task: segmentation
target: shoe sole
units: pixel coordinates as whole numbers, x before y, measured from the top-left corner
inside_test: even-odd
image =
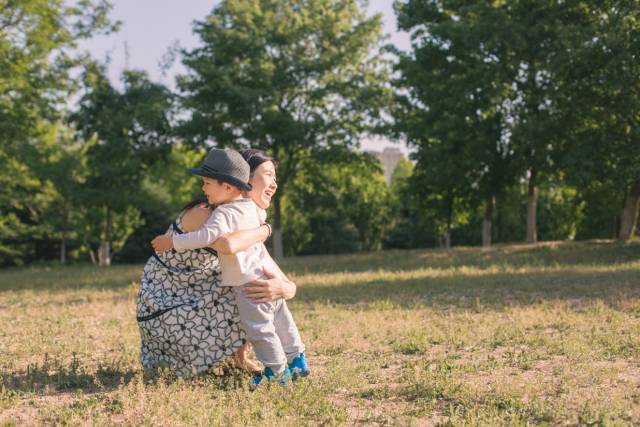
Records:
[[[310,375],[311,371],[309,369],[308,371],[304,371],[299,373],[295,372],[292,372],[292,380],[297,380],[297,379],[306,377]]]

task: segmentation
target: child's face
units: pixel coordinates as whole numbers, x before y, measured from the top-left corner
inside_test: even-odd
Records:
[[[217,205],[226,201],[227,194],[226,187],[229,185],[211,178],[203,177],[203,181],[202,190],[206,197],[210,205]]]

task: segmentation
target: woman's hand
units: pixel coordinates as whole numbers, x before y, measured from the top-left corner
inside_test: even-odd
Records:
[[[257,303],[267,302],[275,300],[279,298],[290,299],[294,297],[296,292],[296,285],[281,274],[280,276],[276,271],[272,271],[263,267],[263,272],[267,279],[257,279],[242,287],[246,296]]]

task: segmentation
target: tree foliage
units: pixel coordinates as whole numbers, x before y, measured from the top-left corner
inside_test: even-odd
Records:
[[[563,165],[571,182],[579,188],[585,199],[600,206],[588,207],[588,211],[602,215],[599,220],[607,222],[606,235],[616,234],[616,222],[620,223],[619,237],[626,241],[633,235],[640,205],[640,111],[640,61],[640,9],[635,1],[604,1],[584,6],[581,19],[567,24],[563,29],[566,50],[571,52],[560,65],[562,73],[562,98],[565,104],[564,122],[572,125],[571,146],[564,150]]]
[[[381,16],[368,17],[357,0],[225,0],[220,3],[205,20],[196,23],[194,30],[201,40],[201,46],[183,53],[183,62],[189,71],[177,81],[183,96],[183,104],[191,114],[181,129],[191,140],[202,147],[211,142],[221,146],[254,147],[266,150],[279,160],[279,189],[274,203],[275,253],[279,254],[280,200],[288,191],[289,184],[295,177],[303,158],[335,145],[356,146],[361,135],[375,123],[387,94],[384,62],[378,50],[381,37]]]
[[[311,254],[320,253],[338,253],[380,250],[391,220],[392,200],[390,191],[384,177],[381,164],[377,159],[366,153],[351,152],[345,149],[335,149],[305,159],[299,164],[300,172],[292,183],[285,199],[285,240],[291,253]]]
[[[0,264],[14,264],[39,259],[92,257],[96,263],[108,264],[115,251],[124,261],[141,260],[149,256],[148,239],[164,229],[185,203],[200,192],[197,178],[186,175],[183,169],[198,163],[211,145],[262,148],[279,160],[279,186],[271,213],[276,256],[282,254],[281,236],[286,241],[288,254],[340,252],[457,244],[485,244],[522,240],[615,237],[625,240],[633,237],[640,207],[640,7],[632,0],[591,2],[544,0],[483,1],[445,0],[396,0],[398,27],[412,34],[410,52],[382,48],[381,16],[367,16],[366,2],[358,0],[223,0],[193,28],[201,45],[180,53],[187,72],[177,79],[178,94],[150,80],[143,71],[126,70],[118,83],[107,80],[105,68],[77,50],[78,40],[118,29],[109,18],[110,4],[107,0],[49,1],[42,0],[0,1]],[[400,161],[389,185],[384,182],[379,161],[353,150],[363,136],[383,130],[413,147],[412,161]],[[393,73],[389,73],[389,52],[396,55]]]
[[[488,15],[494,11],[490,5],[448,2],[446,8],[438,7],[439,2],[409,2],[397,4],[400,28],[412,32],[413,48],[410,53],[397,52],[398,60],[396,66],[399,76],[395,82],[400,94],[395,107],[393,133],[403,137],[412,145],[416,146],[417,173],[414,179],[415,188],[424,193],[425,208],[435,213],[434,221],[442,224],[438,227],[447,245],[452,230],[460,221],[464,222],[464,210],[483,201],[489,201],[491,209],[494,200],[514,177],[514,152],[507,137],[506,112],[503,104],[511,89],[504,77],[507,73],[504,64],[494,59],[492,43],[487,39],[492,25],[497,25]]]
[[[400,27],[412,33],[412,52],[400,55],[396,69],[401,73],[396,83],[401,95],[395,110],[395,131],[417,147],[418,172],[415,179],[422,177],[423,188],[430,188],[424,198],[444,201],[444,206],[424,207],[427,213],[439,208],[441,217],[455,212],[456,200],[463,200],[468,206],[458,205],[461,212],[481,202],[485,207],[485,220],[491,221],[494,204],[505,191],[513,191],[518,180],[527,178],[527,241],[537,240],[538,191],[553,185],[560,189],[565,181],[589,192],[589,185],[610,186],[612,193],[622,188],[620,200],[625,200],[621,234],[628,234],[640,206],[640,181],[637,177],[638,138],[634,133],[638,119],[638,11],[637,2],[617,1],[593,3],[519,0],[505,2],[427,1],[396,2]],[[564,177],[562,182],[553,182],[559,175]]]
[[[96,259],[102,266],[111,263],[111,251],[120,249],[128,237],[139,223],[140,207],[145,203],[142,185],[145,169],[168,154],[172,137],[170,118],[172,110],[172,95],[164,86],[151,82],[144,72],[127,71],[122,74],[123,90],[117,90],[107,78],[104,67],[94,63],[87,67],[84,76],[84,92],[80,100],[78,109],[70,118],[81,137],[90,144],[87,150],[87,162],[88,172],[83,192],[83,198],[87,206],[92,206],[92,219],[87,225],[83,235],[87,237],[87,245],[94,249]]]
[[[75,85],[71,70],[83,62],[85,57],[74,52],[78,40],[100,33],[113,31],[117,26],[108,19],[110,4],[105,0],[84,0],[68,5],[60,1],[32,0],[0,0],[0,166],[0,263],[15,262],[35,256],[34,240],[44,232],[41,225],[43,198],[50,201],[51,185],[30,160],[34,160],[33,153],[44,138],[49,138],[50,124],[60,119],[66,102]]]

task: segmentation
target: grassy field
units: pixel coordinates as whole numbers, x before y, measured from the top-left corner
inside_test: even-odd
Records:
[[[134,303],[141,266],[42,268],[8,270],[0,273],[0,425],[29,424],[230,425],[640,425],[640,246],[594,242],[493,247],[490,251],[475,249],[397,251],[347,256],[289,258],[283,265],[299,285],[297,298],[289,303],[307,346],[313,375],[289,388],[267,387],[252,393],[247,388],[248,376],[236,370],[185,380],[166,372],[143,373],[138,362],[139,342]]]

